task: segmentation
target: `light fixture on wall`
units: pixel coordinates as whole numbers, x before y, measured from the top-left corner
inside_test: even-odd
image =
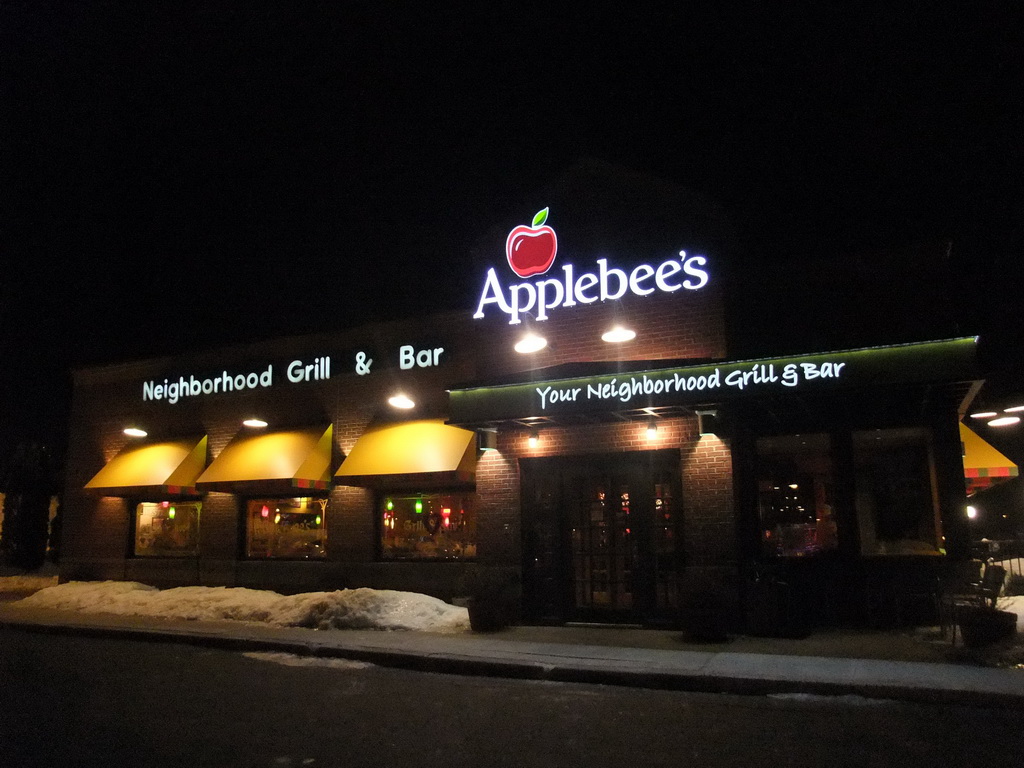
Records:
[[[538,444],[539,440],[539,432],[536,430],[532,430],[529,434],[528,440],[528,444],[531,449],[536,448]]]
[[[1002,427],[1009,426],[1020,423],[1021,420],[1019,416],[1006,416],[994,419],[988,422],[988,427]]]
[[[517,353],[524,354],[534,353],[543,349],[547,346],[547,339],[531,331],[528,332],[515,344],[514,349]]]
[[[397,393],[389,398],[388,402],[392,407],[405,410],[411,409],[415,406],[415,402],[403,393]]]
[[[496,450],[497,436],[497,429],[481,429],[477,431],[478,446],[478,450],[483,451]]]
[[[254,418],[247,418],[242,422],[244,426],[252,428],[264,428],[268,426],[268,422],[264,420],[258,418],[252,417]]]
[[[646,438],[649,440],[653,440],[657,438],[658,427],[656,422],[653,418],[647,422],[646,429]]]
[[[695,412],[698,418],[698,430],[700,436],[711,435],[717,435],[718,429],[718,415],[717,410],[712,409],[696,410]]]
[[[602,335],[602,341],[610,343],[622,343],[630,341],[636,337],[636,331],[626,328],[620,325],[616,325]]]
[[[123,434],[132,437],[139,437],[137,438],[145,437],[149,434],[145,431],[137,427],[128,427],[123,430]]]

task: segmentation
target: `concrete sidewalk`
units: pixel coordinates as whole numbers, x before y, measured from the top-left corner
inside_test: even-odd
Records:
[[[833,696],[846,695],[923,702],[1024,709],[1024,670],[983,668],[951,663],[807,655],[803,645],[800,653],[747,652],[741,642],[695,648],[683,643],[678,634],[653,630],[580,627],[518,627],[496,634],[404,632],[365,630],[316,630],[227,621],[188,621],[54,611],[0,604],[0,626],[30,631],[196,644],[239,651],[276,651],[324,657],[339,657],[422,671],[753,695],[802,693]]]

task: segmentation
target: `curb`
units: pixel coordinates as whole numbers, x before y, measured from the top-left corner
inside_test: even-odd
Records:
[[[915,703],[1024,710],[1024,676],[1020,693],[865,682],[775,679],[713,673],[624,669],[611,662],[602,667],[587,663],[524,661],[474,657],[448,653],[419,653],[402,650],[359,648],[266,638],[139,627],[40,623],[2,617],[0,628],[42,634],[183,644],[240,652],[263,652],[272,651],[323,658],[340,658],[371,663],[384,667],[431,673],[555,682],[591,684],[686,692],[755,696],[802,694],[830,697],[851,696]]]

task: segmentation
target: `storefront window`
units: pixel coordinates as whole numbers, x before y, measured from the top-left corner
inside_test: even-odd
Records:
[[[920,427],[856,432],[853,436],[857,514],[863,555],[937,554],[940,530],[934,466],[928,432]]]
[[[470,559],[476,557],[476,521],[472,493],[463,492],[408,495],[384,495],[380,502],[382,557],[389,560],[430,559],[455,560]]]
[[[771,556],[808,556],[835,549],[838,545],[834,508],[833,468],[828,434],[770,436],[757,440],[758,478],[758,506],[763,554]]]
[[[328,498],[298,497],[286,498],[251,499],[247,503],[247,556],[251,558],[324,559],[326,552],[326,533],[325,522],[328,509]]]
[[[136,510],[135,541],[134,552],[135,556],[178,557],[195,556],[198,551],[201,502],[162,501],[138,503]]]

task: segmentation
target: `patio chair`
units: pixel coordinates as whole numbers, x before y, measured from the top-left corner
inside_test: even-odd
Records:
[[[1006,569],[1002,566],[986,561],[980,580],[960,580],[955,576],[944,585],[940,601],[941,632],[944,638],[948,629],[952,630],[952,642],[956,644],[957,622],[957,610],[962,606],[977,606],[994,608],[1001,593],[1006,576]]]

